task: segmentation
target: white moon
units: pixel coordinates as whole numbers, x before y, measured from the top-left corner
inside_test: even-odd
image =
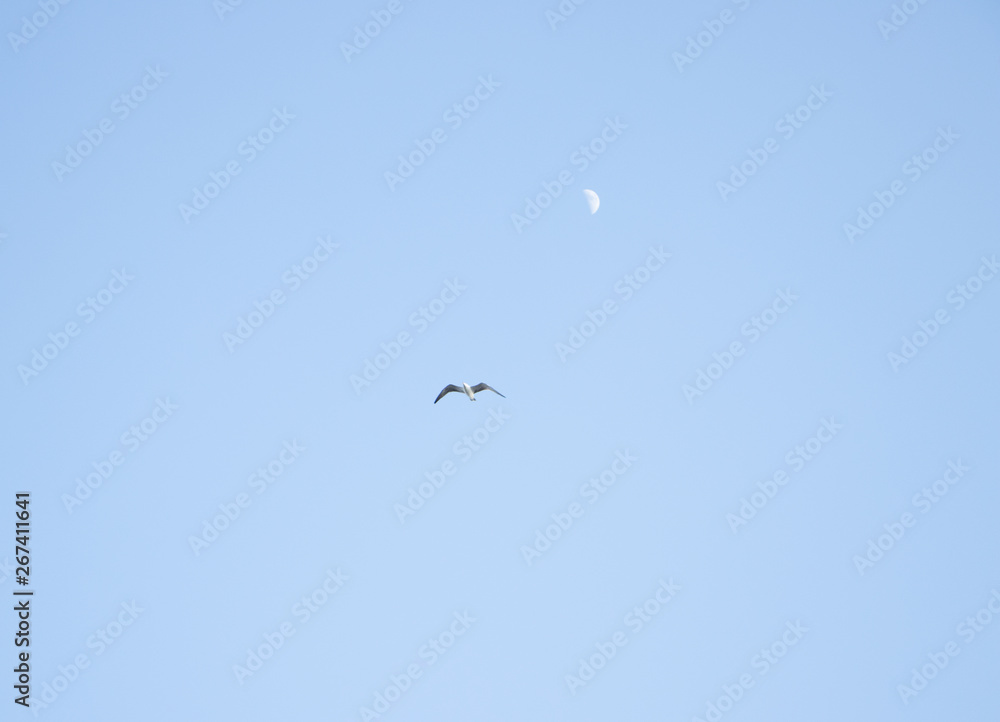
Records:
[[[600,204],[600,200],[597,194],[593,190],[585,189],[584,188],[583,193],[585,195],[590,212],[592,214],[596,213]]]

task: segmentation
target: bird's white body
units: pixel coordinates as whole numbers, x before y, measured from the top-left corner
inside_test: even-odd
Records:
[[[464,391],[469,398],[474,401],[476,400],[474,393],[471,387],[467,383],[463,382]]]

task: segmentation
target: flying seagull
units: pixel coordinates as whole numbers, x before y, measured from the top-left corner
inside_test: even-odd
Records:
[[[492,391],[505,398],[505,396],[486,384],[480,383],[471,387],[465,382],[461,386],[450,384],[443,389],[435,400],[435,404],[444,396],[450,392],[463,392],[468,396],[470,400],[476,401],[474,394],[486,390]]]

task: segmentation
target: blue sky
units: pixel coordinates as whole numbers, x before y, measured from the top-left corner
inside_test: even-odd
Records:
[[[3,11],[0,265],[6,514],[17,490],[31,492],[30,584],[16,585],[13,538],[0,551],[0,589],[31,589],[30,710],[4,700],[19,718],[78,719],[596,720],[623,719],[995,720],[1000,598],[998,538],[998,209],[1000,13],[993,3],[647,3],[348,3],[344,5],[186,2],[166,7],[18,1]],[[450,396],[431,402],[446,383],[488,383],[504,395]],[[601,209],[590,215],[582,189],[598,192]],[[3,616],[9,640],[18,622],[13,610]]]

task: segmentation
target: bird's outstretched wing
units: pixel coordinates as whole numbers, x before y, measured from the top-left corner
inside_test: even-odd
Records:
[[[506,398],[505,396],[491,387],[484,383],[480,383],[472,387],[473,393],[478,393],[484,390],[490,390],[504,398]]]
[[[435,404],[445,395],[450,392],[464,392],[463,388],[452,384],[448,384],[440,393],[434,402]]]

